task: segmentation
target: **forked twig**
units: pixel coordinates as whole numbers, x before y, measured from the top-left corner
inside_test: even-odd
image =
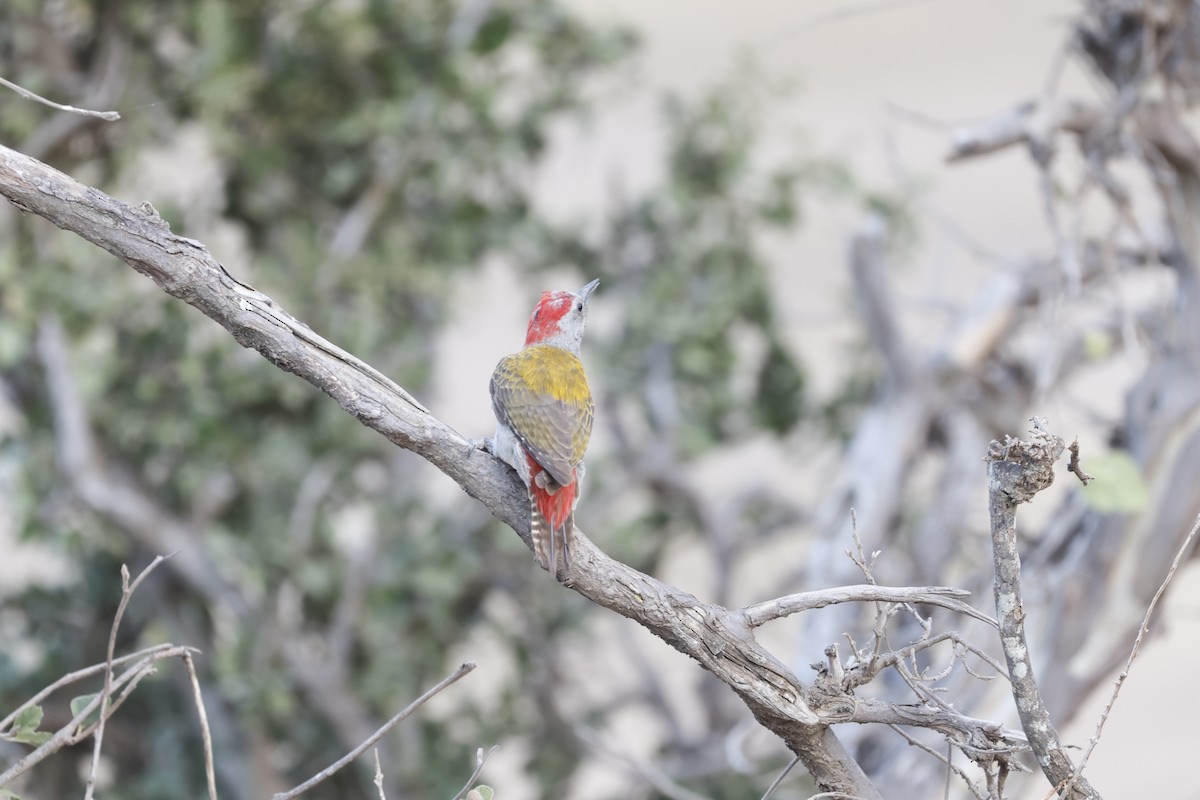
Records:
[[[490,757],[498,748],[498,746],[493,746],[485,752],[482,748],[478,748],[476,754],[476,765],[473,772],[466,782],[461,790],[451,800],[462,800],[470,790],[481,773],[486,762]]]
[[[62,676],[52,683],[44,687],[28,700],[0,721],[0,732],[5,731],[22,711],[39,703],[59,689],[104,671],[109,664],[105,662],[80,669]],[[157,656],[166,651],[174,651],[177,647],[169,643],[163,643],[114,659],[110,665],[117,666],[136,660]]]
[[[76,744],[92,736],[99,724],[99,720],[85,726],[85,721],[94,714],[98,714],[101,703],[101,693],[96,693],[87,705],[81,709],[49,739],[36,749],[20,759],[0,775],[0,787],[4,786],[42,761],[49,756],[67,746]],[[179,657],[195,649],[184,646],[166,645],[148,649],[136,655],[142,656],[136,663],[112,681],[111,688],[120,692],[108,707],[107,715],[111,716],[131,694],[141,680],[155,671],[155,664],[162,659]],[[79,673],[94,674],[100,670],[93,667]],[[66,685],[61,678],[55,685]],[[37,697],[47,696],[45,689]],[[27,703],[21,707],[26,709],[31,703]]]
[[[121,564],[122,594],[111,628],[107,648],[104,676],[104,684],[100,697],[100,714],[95,733],[92,759],[85,788],[85,800],[92,800],[99,764],[106,722],[110,713],[109,709],[113,686],[113,665],[118,631],[129,601],[132,595],[148,575],[169,556],[158,555],[130,584],[128,566]]]

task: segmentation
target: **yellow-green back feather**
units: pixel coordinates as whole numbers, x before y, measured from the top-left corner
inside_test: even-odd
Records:
[[[593,421],[594,407],[585,372],[579,358],[565,349],[550,345],[533,345],[501,360],[492,377],[491,390],[496,417],[511,429],[530,454],[561,486],[573,481],[573,470],[582,462],[590,437]]]

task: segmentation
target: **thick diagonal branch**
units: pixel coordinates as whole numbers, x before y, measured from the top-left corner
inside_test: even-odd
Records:
[[[80,183],[42,163],[0,145],[0,194],[22,209],[32,212],[108,251],[227,329],[242,346],[254,348],[281,369],[294,373],[325,392],[363,424],[429,461],[530,544],[528,510],[524,489],[513,471],[488,455],[470,451],[467,442],[388,378],[319,336],[260,292],[234,279],[199,242],[175,235],[148,204],[135,208]],[[808,687],[756,642],[742,615],[717,605],[704,604],[691,595],[608,557],[577,532],[570,587],[594,602],[638,622],[679,651],[695,659],[734,690],[763,725],[781,737],[801,759],[822,789],[872,800],[880,795],[807,701]]]

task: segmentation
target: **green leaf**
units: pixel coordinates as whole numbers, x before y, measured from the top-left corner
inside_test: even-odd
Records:
[[[759,424],[779,435],[785,434],[799,422],[803,408],[804,375],[792,354],[777,340],[773,337],[758,376],[758,389],[755,399],[755,409]]]
[[[494,791],[490,786],[484,785],[479,785],[471,790],[467,796],[467,800],[494,800]]]
[[[1106,358],[1113,352],[1115,345],[1113,337],[1103,330],[1090,330],[1085,332],[1083,339],[1083,349],[1086,356],[1089,360],[1098,361]]]
[[[43,710],[40,706],[34,705],[24,709],[17,714],[13,724],[12,732],[2,737],[9,741],[37,746],[42,744],[51,737],[50,733],[37,730],[43,719]]]
[[[51,733],[39,731],[23,731],[4,737],[13,742],[32,745],[36,747],[42,745],[51,738]]]
[[[77,696],[70,701],[70,712],[73,718],[79,715],[100,693],[97,692],[85,695]],[[85,727],[97,721],[99,717],[99,708],[80,723],[80,727]]]
[[[477,54],[483,54],[490,53],[503,45],[512,31],[512,19],[510,14],[497,11],[492,13],[489,18],[481,27],[476,35],[473,47]]]
[[[1083,495],[1089,506],[1102,513],[1128,513],[1137,511],[1145,505],[1148,499],[1148,491],[1139,467],[1126,451],[1113,451],[1097,458],[1088,459],[1083,468],[1096,478],[1083,489]]]
[[[40,724],[43,718],[43,709],[37,705],[32,705],[21,710],[17,715],[13,724],[13,730],[18,733],[29,732],[36,731]]]

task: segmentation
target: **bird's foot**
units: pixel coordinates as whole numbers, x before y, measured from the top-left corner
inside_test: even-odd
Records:
[[[495,455],[493,438],[485,437],[480,439],[472,439],[468,441],[468,446],[466,455],[469,459],[475,450],[480,450],[489,454]]]

